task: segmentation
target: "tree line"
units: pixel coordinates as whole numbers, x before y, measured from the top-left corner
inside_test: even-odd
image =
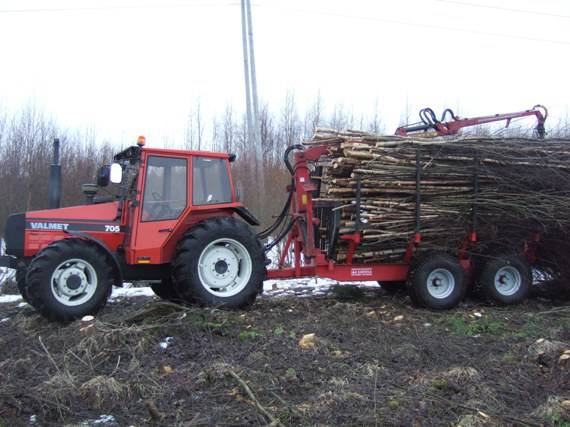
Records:
[[[49,166],[52,162],[52,145],[54,138],[59,138],[61,142],[62,184],[62,206],[69,206],[83,202],[84,198],[81,192],[80,183],[93,182],[97,167],[110,160],[114,147],[110,142],[98,142],[93,130],[66,130],[40,110],[31,104],[14,113],[4,111],[0,112],[0,181],[2,189],[0,208],[0,221],[3,227],[9,214],[31,210],[45,209],[48,205],[48,188]]]
[[[386,132],[377,104],[370,115],[358,115],[340,104],[327,109],[319,96],[302,114],[293,94],[288,94],[280,107],[273,109],[266,104],[260,110],[260,124],[263,160],[258,169],[252,166],[255,151],[248,142],[246,121],[243,114],[230,106],[212,119],[206,120],[198,100],[189,113],[185,131],[180,143],[175,145],[165,140],[163,144],[165,148],[183,148],[197,150],[209,150],[236,153],[237,159],[232,167],[235,180],[246,206],[267,226],[280,210],[287,196],[285,188],[290,181],[290,176],[283,163],[282,157],[286,148],[311,137],[316,127],[328,127],[338,129],[358,129],[376,133]],[[81,184],[94,182],[97,169],[102,165],[110,162],[114,153],[124,148],[112,141],[101,141],[94,129],[67,129],[36,106],[30,104],[14,112],[0,110],[0,179],[3,191],[0,206],[0,222],[2,229],[9,214],[46,208],[48,204],[48,187],[49,165],[52,161],[52,144],[54,137],[61,140],[62,187],[62,207],[84,203],[85,198],[81,191]],[[550,130],[550,136],[568,136],[569,125],[566,119]],[[523,127],[514,127],[508,130],[509,135],[528,136],[531,127],[524,123]],[[490,133],[486,127],[470,131],[477,133]],[[259,174],[263,174],[265,188],[260,188]]]

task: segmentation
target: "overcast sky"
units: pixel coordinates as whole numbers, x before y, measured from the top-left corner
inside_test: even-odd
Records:
[[[567,115],[570,98],[569,72],[570,44],[570,0],[504,0],[500,2],[488,0],[326,0],[253,0],[253,16],[259,95],[274,111],[279,109],[288,90],[294,91],[300,107],[310,104],[319,92],[330,111],[335,103],[342,103],[357,115],[371,113],[377,100],[388,132],[395,130],[407,104],[415,121],[416,109],[431,105],[437,112],[448,106],[465,116],[522,110],[540,102],[550,108],[553,123]],[[0,69],[0,106],[12,111],[31,100],[68,128],[94,127],[100,137],[120,143],[132,142],[140,134],[145,134],[152,145],[161,145],[164,138],[181,143],[187,115],[198,97],[208,114],[221,113],[228,103],[243,111],[244,82],[239,0],[0,0],[0,39],[2,43]]]

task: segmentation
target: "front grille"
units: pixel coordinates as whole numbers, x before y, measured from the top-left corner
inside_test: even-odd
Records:
[[[10,215],[7,220],[4,231],[4,238],[6,246],[6,254],[18,257],[24,257],[24,251],[25,214],[21,213]]]

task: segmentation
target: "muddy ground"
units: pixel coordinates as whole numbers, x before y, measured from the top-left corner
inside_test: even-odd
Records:
[[[36,425],[161,426],[222,425],[343,425],[429,426],[544,425],[570,427],[570,360],[564,360],[564,351],[570,349],[570,302],[541,289],[523,305],[512,307],[494,307],[474,301],[465,302],[459,309],[443,312],[414,309],[405,295],[390,295],[379,288],[347,292],[342,288],[319,297],[261,297],[249,311],[226,311],[180,307],[150,297],[111,302],[92,322],[77,321],[65,326],[46,322],[28,306],[21,308],[17,303],[0,305],[0,426]]]

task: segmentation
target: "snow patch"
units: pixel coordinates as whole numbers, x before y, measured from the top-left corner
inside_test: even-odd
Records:
[[[272,297],[287,296],[295,295],[300,296],[313,296],[326,294],[332,286],[341,285],[357,286],[363,288],[376,288],[379,286],[377,282],[372,281],[356,282],[340,282],[332,279],[324,278],[312,278],[307,278],[282,280],[265,280],[263,286],[265,295]],[[108,302],[114,302],[119,300],[140,297],[156,297],[151,287],[135,287],[130,283],[125,283],[123,287],[114,287]],[[0,304],[19,302],[18,309],[29,305],[22,301],[21,295],[0,295]]]
[[[103,414],[104,415],[100,415],[98,419],[90,420],[85,421],[80,424],[82,425],[88,426],[95,425],[118,425],[117,421],[113,415],[109,415]]]
[[[0,295],[0,304],[7,303],[13,303],[21,300],[23,296],[19,295]]]
[[[155,296],[155,294],[150,287],[114,287],[111,295],[108,301],[111,301],[122,298],[145,297],[151,297]]]
[[[175,338],[171,337],[166,337],[164,341],[160,342],[160,347],[164,350],[166,350],[170,344],[173,340]]]
[[[4,323],[8,321],[9,321],[10,318],[2,318],[1,320],[0,318],[0,323]]]
[[[15,279],[15,274],[16,270],[7,268],[8,267],[0,267],[0,291],[1,291],[5,283],[12,281]],[[0,255],[5,255],[5,243],[4,239],[0,239]]]
[[[273,297],[288,296],[294,295],[301,296],[309,296],[324,295],[329,292],[331,287],[339,285],[356,286],[363,288],[379,288],[378,283],[374,281],[354,282],[341,282],[327,278],[301,278],[299,279],[277,280],[266,280],[264,283],[264,291],[265,295]]]

